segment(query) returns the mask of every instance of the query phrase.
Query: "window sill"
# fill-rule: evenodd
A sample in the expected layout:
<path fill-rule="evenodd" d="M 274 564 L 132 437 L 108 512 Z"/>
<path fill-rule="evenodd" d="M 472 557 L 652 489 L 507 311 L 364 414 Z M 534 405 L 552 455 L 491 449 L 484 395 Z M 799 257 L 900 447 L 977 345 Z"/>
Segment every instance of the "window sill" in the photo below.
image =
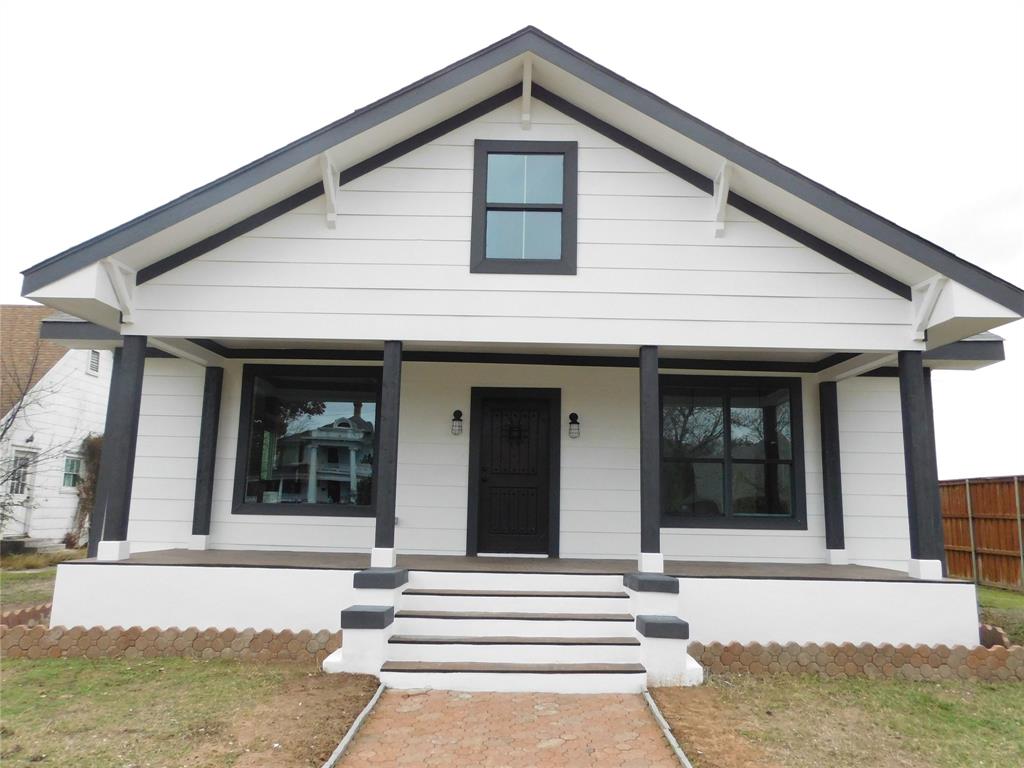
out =
<path fill-rule="evenodd" d="M 370 506 L 356 506 L 336 504 L 311 504 L 307 503 L 289 504 L 245 503 L 232 507 L 232 514 L 255 515 L 330 517 L 375 518 L 375 509 Z"/>
<path fill-rule="evenodd" d="M 660 525 L 662 529 L 682 528 L 689 529 L 784 530 L 807 530 L 807 519 L 792 518 L 750 517 L 739 517 L 699 518 L 662 518 Z"/>
<path fill-rule="evenodd" d="M 556 260 L 521 260 L 484 259 L 473 261 L 470 269 L 471 273 L 498 274 L 540 274 L 563 275 L 575 275 L 577 271 L 575 263 L 566 259 Z"/>

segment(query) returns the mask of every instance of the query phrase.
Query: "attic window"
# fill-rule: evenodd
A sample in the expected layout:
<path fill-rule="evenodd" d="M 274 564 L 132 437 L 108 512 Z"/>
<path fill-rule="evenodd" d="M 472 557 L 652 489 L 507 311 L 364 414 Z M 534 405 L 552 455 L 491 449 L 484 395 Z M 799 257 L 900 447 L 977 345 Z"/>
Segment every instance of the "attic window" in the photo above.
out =
<path fill-rule="evenodd" d="M 475 144 L 471 272 L 490 273 L 576 274 L 576 230 L 577 146 L 576 142 L 492 141 L 478 140 Z"/>

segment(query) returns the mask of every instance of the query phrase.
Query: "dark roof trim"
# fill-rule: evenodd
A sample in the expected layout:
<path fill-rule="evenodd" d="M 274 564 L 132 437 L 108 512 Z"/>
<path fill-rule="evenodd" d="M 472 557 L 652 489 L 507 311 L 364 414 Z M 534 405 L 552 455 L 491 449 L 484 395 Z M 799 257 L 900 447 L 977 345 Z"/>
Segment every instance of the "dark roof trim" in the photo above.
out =
<path fill-rule="evenodd" d="M 316 183 L 280 202 L 266 208 L 229 227 L 138 271 L 136 279 L 136 284 L 142 284 L 226 243 L 318 197 L 324 192 L 322 183 Z M 515 99 L 521 92 L 520 86 L 515 86 L 477 103 L 464 111 L 433 126 L 363 161 L 340 172 L 340 184 L 343 185 Z"/>
<path fill-rule="evenodd" d="M 108 232 L 25 270 L 22 291 L 24 295 L 200 212 L 323 151 L 479 75 L 508 60 L 529 51 L 691 139 L 806 202 L 1017 313 L 1024 315 L 1024 291 L 1017 287 L 935 245 L 758 152 L 589 59 L 533 27 L 527 27 L 470 56 L 250 164 Z"/>
<path fill-rule="evenodd" d="M 331 148 L 340 143 L 472 79 L 533 48 L 538 31 L 528 27 L 363 108 L 251 163 L 117 227 L 69 249 L 25 270 L 22 291 L 25 295 L 184 220 Z"/>
<path fill-rule="evenodd" d="M 45 321 L 40 324 L 39 335 L 41 339 L 52 340 L 112 341 L 121 341 L 120 334 L 97 324 L 76 319 L 76 320 Z"/>
<path fill-rule="evenodd" d="M 615 127 L 535 83 L 532 87 L 532 96 L 558 110 L 709 194 L 713 194 L 713 180 L 664 154 L 629 134 Z M 910 287 L 770 212 L 758 205 L 734 193 L 730 193 L 728 203 L 774 229 L 870 281 L 907 300 L 911 298 Z"/>
<path fill-rule="evenodd" d="M 981 339 L 977 340 L 967 339 L 955 342 L 924 352 L 923 356 L 924 362 L 933 361 L 984 361 L 999 362 L 1005 359 L 1004 342 L 999 337 L 991 339 Z"/>

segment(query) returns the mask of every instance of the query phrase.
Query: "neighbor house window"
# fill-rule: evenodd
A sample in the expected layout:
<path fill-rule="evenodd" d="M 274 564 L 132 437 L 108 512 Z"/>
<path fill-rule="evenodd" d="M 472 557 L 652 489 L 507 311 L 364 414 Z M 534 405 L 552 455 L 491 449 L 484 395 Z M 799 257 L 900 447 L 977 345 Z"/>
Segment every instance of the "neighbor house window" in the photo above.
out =
<path fill-rule="evenodd" d="M 663 376 L 661 382 L 661 446 L 662 524 L 668 526 L 760 528 L 784 528 L 805 527 L 800 386 L 799 379 L 771 378 Z"/>
<path fill-rule="evenodd" d="M 380 381 L 380 369 L 371 367 L 297 366 L 249 366 L 244 367 L 241 419 L 233 512 L 242 513 L 322 515 L 372 515 Z"/>
<path fill-rule="evenodd" d="M 471 268 L 472 272 L 574 274 L 576 270 L 576 228 L 577 146 L 575 142 L 499 141 L 478 140 L 475 144 Z"/>
<path fill-rule="evenodd" d="M 31 490 L 31 469 L 34 453 L 30 451 L 15 450 L 12 459 L 12 465 L 9 477 L 9 493 L 14 496 L 27 496 Z"/>
<path fill-rule="evenodd" d="M 81 458 L 73 456 L 66 456 L 64 462 L 62 488 L 77 488 L 81 481 Z"/>
<path fill-rule="evenodd" d="M 89 359 L 87 371 L 90 375 L 97 376 L 100 369 L 100 353 L 96 350 L 91 350 L 89 354 Z"/>

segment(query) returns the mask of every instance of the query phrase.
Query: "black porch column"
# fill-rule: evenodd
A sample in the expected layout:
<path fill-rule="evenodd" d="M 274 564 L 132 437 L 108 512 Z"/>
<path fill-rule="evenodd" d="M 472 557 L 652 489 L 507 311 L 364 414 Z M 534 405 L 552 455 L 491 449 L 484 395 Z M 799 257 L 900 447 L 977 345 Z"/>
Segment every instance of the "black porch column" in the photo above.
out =
<path fill-rule="evenodd" d="M 378 456 L 376 460 L 374 486 L 376 510 L 375 548 L 394 549 L 398 440 L 402 353 L 402 341 L 386 341 L 384 345 L 381 398 L 378 414 L 379 432 Z"/>
<path fill-rule="evenodd" d="M 660 554 L 660 519 L 661 501 L 660 478 L 660 417 L 658 371 L 658 348 L 654 346 L 641 346 L 639 357 L 641 462 L 640 514 L 641 522 L 641 554 Z"/>
<path fill-rule="evenodd" d="M 938 483 L 934 431 L 929 391 L 920 351 L 900 351 L 899 356 L 899 374 L 909 521 L 911 558 L 915 560 L 936 560 L 944 562 L 944 546 Z"/>
<path fill-rule="evenodd" d="M 841 550 L 845 549 L 839 427 L 837 385 L 834 381 L 819 383 L 821 447 L 826 546 L 830 550 Z"/>
<path fill-rule="evenodd" d="M 205 370 L 205 375 L 195 489 L 192 534 L 198 536 L 209 536 L 215 463 L 223 378 L 223 368 L 209 365 Z"/>
<path fill-rule="evenodd" d="M 107 496 L 107 478 L 104 472 L 103 452 L 101 455 L 101 465 L 99 470 L 93 508 L 90 513 L 89 536 L 87 552 L 89 557 L 96 558 L 99 543 L 103 536 L 104 524 L 104 518 Z M 122 353 L 121 348 L 115 348 L 114 352 L 110 386 L 108 392 L 108 401 L 106 410 L 105 425 L 110 425 L 113 420 L 113 413 L 116 407 L 116 401 L 114 396 L 115 382 L 119 374 L 121 357 Z"/>
<path fill-rule="evenodd" d="M 146 336 L 124 336 L 121 353 L 113 372 L 108 405 L 94 519 L 99 515 L 102 520 L 102 541 L 126 541 L 129 515 L 147 340 Z"/>

